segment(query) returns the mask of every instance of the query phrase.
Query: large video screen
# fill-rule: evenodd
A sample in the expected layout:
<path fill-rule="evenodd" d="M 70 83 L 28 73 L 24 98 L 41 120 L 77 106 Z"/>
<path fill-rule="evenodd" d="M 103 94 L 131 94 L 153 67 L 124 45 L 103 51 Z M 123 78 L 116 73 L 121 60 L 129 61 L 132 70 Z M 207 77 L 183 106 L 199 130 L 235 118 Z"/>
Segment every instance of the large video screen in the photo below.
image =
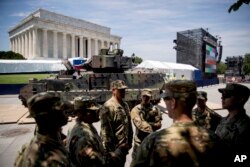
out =
<path fill-rule="evenodd" d="M 216 48 L 211 46 L 207 44 L 206 45 L 206 52 L 205 67 L 205 73 L 216 73 Z"/>

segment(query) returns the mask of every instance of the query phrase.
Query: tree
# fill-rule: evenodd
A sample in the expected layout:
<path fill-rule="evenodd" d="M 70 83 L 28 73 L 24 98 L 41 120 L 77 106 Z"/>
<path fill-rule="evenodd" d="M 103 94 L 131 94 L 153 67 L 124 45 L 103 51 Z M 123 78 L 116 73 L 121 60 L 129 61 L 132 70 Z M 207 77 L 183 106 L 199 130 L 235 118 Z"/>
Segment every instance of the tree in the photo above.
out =
<path fill-rule="evenodd" d="M 25 59 L 21 54 L 10 51 L 4 52 L 6 51 L 0 51 L 0 59 Z"/>
<path fill-rule="evenodd" d="M 243 70 L 245 74 L 245 75 L 249 75 L 250 73 L 250 53 L 246 53 L 244 56 L 243 69 Z"/>
<path fill-rule="evenodd" d="M 143 60 L 143 59 L 137 56 L 135 56 L 135 62 L 136 64 L 140 64 Z"/>
<path fill-rule="evenodd" d="M 143 59 L 137 56 L 136 57 L 134 52 L 131 56 L 132 58 L 133 63 L 138 64 L 140 64 L 143 60 Z"/>
<path fill-rule="evenodd" d="M 228 10 L 229 14 L 233 9 L 233 11 L 237 11 L 241 6 L 243 3 L 248 4 L 250 3 L 250 0 L 239 0 L 232 5 L 230 7 Z"/>
<path fill-rule="evenodd" d="M 221 62 L 217 64 L 217 74 L 224 74 L 226 70 L 227 67 L 225 63 Z"/>

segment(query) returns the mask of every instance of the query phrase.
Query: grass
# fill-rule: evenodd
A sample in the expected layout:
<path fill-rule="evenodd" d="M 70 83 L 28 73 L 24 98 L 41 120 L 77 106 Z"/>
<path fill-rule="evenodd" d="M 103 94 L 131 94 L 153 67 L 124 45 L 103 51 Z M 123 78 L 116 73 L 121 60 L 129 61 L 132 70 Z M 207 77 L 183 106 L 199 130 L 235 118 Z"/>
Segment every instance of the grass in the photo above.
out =
<path fill-rule="evenodd" d="M 47 78 L 51 76 L 51 74 L 2 74 L 4 75 L 0 75 L 0 84 L 25 84 L 29 82 L 29 79 L 36 78 L 39 80 L 40 79 L 42 79 Z"/>

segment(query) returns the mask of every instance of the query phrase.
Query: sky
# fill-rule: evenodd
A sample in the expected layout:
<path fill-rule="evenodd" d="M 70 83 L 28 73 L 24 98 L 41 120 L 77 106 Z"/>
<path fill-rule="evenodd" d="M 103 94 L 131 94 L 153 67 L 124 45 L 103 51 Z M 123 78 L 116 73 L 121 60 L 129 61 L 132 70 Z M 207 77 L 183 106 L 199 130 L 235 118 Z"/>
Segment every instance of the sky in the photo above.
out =
<path fill-rule="evenodd" d="M 151 60 L 172 62 L 176 62 L 176 51 L 172 48 L 176 45 L 172 42 L 176 37 L 177 32 L 182 31 L 200 28 L 207 29 L 210 34 L 220 36 L 223 47 L 223 53 L 222 60 L 229 56 L 245 55 L 246 53 L 250 53 L 250 5 L 243 4 L 237 12 L 228 13 L 228 8 L 237 0 L 146 0 L 0 0 L 0 51 L 6 51 L 10 50 L 10 44 L 8 30 L 19 23 L 23 19 L 30 14 L 40 8 L 68 16 L 88 21 L 111 28 L 111 34 L 123 37 L 121 43 L 121 47 L 124 51 L 124 55 L 130 56 L 134 53 L 144 60 Z"/>

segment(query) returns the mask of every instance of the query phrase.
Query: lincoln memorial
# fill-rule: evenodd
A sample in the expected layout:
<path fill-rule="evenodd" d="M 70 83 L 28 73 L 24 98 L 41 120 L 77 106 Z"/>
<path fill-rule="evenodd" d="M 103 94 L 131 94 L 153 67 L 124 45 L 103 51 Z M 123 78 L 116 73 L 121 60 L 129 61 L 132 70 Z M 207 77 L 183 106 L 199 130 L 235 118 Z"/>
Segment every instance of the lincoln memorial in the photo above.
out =
<path fill-rule="evenodd" d="M 78 57 L 89 58 L 93 55 L 97 55 L 101 48 L 108 48 L 111 44 L 115 45 L 119 48 L 120 47 L 121 37 L 115 35 L 111 35 L 111 30 L 110 28 L 86 21 L 66 16 L 52 12 L 43 9 L 39 9 L 25 18 L 17 25 L 9 30 L 9 34 L 11 49 L 14 52 L 22 54 L 26 59 L 64 59 L 74 57 Z"/>

